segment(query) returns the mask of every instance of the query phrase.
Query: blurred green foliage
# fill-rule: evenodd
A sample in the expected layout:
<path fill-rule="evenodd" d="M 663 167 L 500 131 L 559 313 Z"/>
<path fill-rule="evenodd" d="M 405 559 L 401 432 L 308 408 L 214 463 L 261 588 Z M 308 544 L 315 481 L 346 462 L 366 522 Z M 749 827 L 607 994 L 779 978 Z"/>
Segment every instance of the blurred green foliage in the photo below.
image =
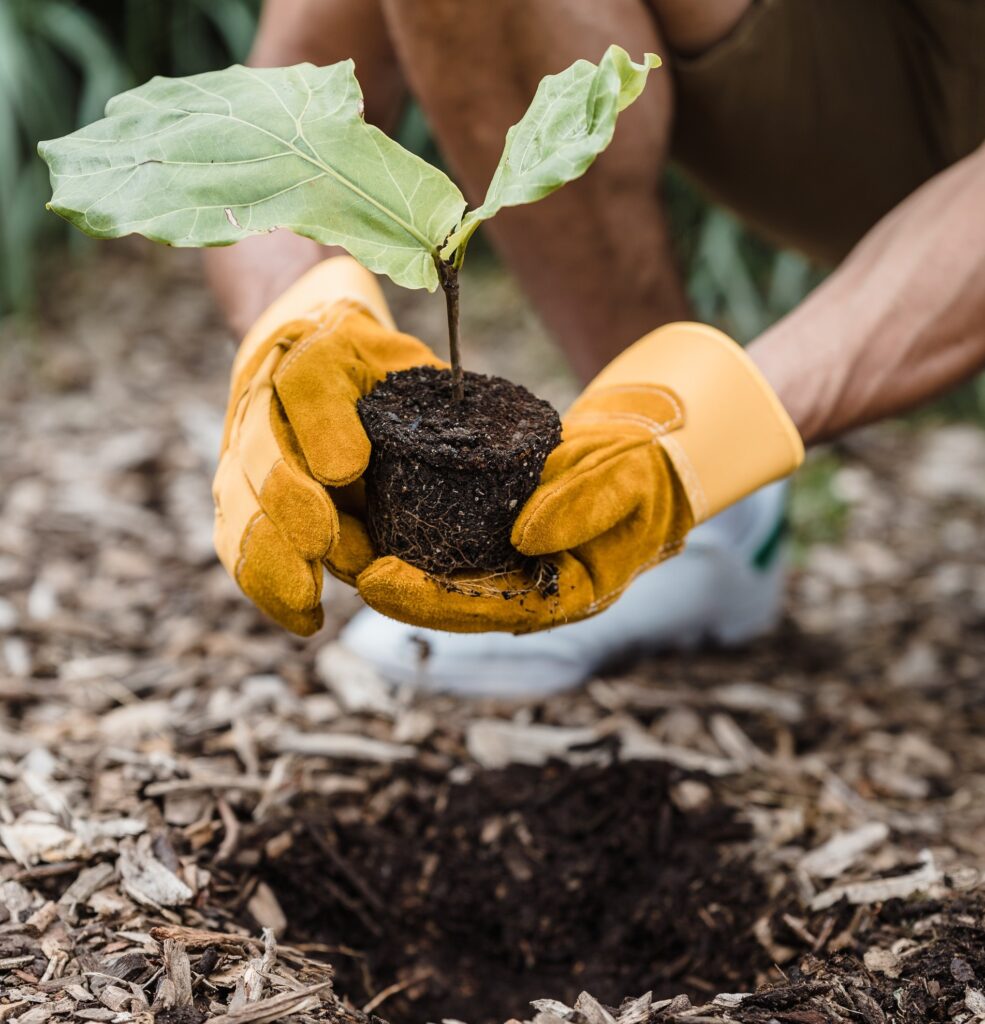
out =
<path fill-rule="evenodd" d="M 672 235 L 678 246 L 678 255 L 696 315 L 702 320 L 716 324 L 742 343 L 750 341 L 767 327 L 795 307 L 824 276 L 824 272 L 796 253 L 778 250 L 751 233 L 726 211 L 704 201 L 682 175 L 672 168 L 666 177 L 665 196 L 670 215 Z"/>
<path fill-rule="evenodd" d="M 67 232 L 43 207 L 50 194 L 47 171 L 35 152 L 38 140 L 59 136 L 100 117 L 109 97 L 156 74 L 179 75 L 191 74 L 242 59 L 250 45 L 261 0 L 0 0 L 0 311 L 26 309 L 31 303 L 40 252 L 54 238 Z M 69 236 L 73 245 L 86 244 L 80 236 Z"/>
<path fill-rule="evenodd" d="M 849 506 L 838 494 L 835 479 L 843 464 L 836 452 L 828 448 L 812 453 L 793 480 L 788 511 L 793 541 L 793 553 L 796 561 L 801 561 L 811 546 L 818 543 L 837 543 L 842 539 L 848 520 Z"/>

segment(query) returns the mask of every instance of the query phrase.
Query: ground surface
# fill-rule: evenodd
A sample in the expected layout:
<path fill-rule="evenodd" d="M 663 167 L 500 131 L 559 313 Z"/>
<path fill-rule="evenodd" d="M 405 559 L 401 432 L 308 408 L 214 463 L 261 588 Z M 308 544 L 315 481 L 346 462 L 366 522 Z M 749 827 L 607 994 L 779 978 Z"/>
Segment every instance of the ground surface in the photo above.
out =
<path fill-rule="evenodd" d="M 327 630 L 309 643 L 270 627 L 238 594 L 211 558 L 209 488 L 230 351 L 187 254 L 106 249 L 103 261 L 52 291 L 41 328 L 3 327 L 0 346 L 0 1021 L 361 1021 L 374 1010 L 397 1024 L 452 1018 L 478 1024 L 536 1017 L 538 1024 L 656 1024 L 663 1021 L 915 1022 L 985 1018 L 985 742 L 985 630 L 985 437 L 971 428 L 879 428 L 816 460 L 797 497 L 803 561 L 791 584 L 787 619 L 777 636 L 744 652 L 659 658 L 532 706 L 393 694 L 345 660 L 331 640 L 356 603 L 344 588 L 331 588 Z M 500 371 L 562 404 L 570 388 L 507 281 L 490 271 L 465 283 L 466 336 L 477 369 Z M 443 311 L 415 296 L 401 316 L 409 328 L 437 337 Z"/>

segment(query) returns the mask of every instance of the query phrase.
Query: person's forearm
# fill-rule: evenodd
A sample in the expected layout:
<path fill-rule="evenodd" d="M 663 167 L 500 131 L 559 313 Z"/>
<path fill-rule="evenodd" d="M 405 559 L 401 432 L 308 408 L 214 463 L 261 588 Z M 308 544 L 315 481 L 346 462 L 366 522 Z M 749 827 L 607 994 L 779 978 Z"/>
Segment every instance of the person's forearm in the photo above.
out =
<path fill-rule="evenodd" d="M 880 221 L 859 243 L 842 266 L 803 303 L 754 342 L 748 350 L 778 394 L 807 444 L 830 438 L 857 426 L 913 408 L 961 382 L 985 365 L 985 150 L 984 146 L 923 186 Z"/>
<path fill-rule="evenodd" d="M 266 0 L 248 63 L 254 66 L 284 66 L 304 62 L 325 65 L 353 58 L 364 95 L 366 119 L 389 133 L 395 129 L 406 98 L 406 89 L 377 0 Z M 251 237 L 233 246 L 205 251 L 206 275 L 235 334 L 242 336 L 257 317 L 292 282 L 326 256 L 336 251 L 284 230 L 268 235 Z"/>

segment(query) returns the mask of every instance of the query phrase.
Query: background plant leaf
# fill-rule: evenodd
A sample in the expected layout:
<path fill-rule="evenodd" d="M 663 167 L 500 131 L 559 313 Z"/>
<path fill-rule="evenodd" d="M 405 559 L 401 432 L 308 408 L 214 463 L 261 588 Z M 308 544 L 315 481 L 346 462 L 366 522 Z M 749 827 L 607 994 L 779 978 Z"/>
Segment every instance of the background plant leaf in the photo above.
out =
<path fill-rule="evenodd" d="M 283 227 L 326 244 L 341 245 L 372 271 L 388 275 L 401 286 L 435 288 L 438 282 L 434 259 L 443 241 L 461 220 L 466 201 L 447 176 L 363 121 L 361 93 L 351 60 L 322 68 L 307 64 L 275 69 L 256 69 L 238 66 L 185 78 L 157 78 L 110 101 L 104 119 L 62 139 L 41 143 L 38 150 L 50 166 L 53 190 L 50 208 L 90 235 L 107 238 L 133 233 L 176 246 L 228 245 L 247 236 Z"/>
<path fill-rule="evenodd" d="M 541 80 L 531 104 L 520 121 L 509 129 L 503 153 L 481 206 L 467 214 L 458 230 L 451 236 L 442 251 L 444 258 L 460 260 L 466 243 L 479 224 L 504 207 L 536 202 L 566 183 L 581 176 L 612 139 L 618 114 L 636 99 L 644 87 L 649 70 L 662 64 L 658 55 L 646 53 L 642 65 L 632 61 L 625 49 L 611 44 L 597 66 L 586 60 L 579 60 L 560 73 Z"/>

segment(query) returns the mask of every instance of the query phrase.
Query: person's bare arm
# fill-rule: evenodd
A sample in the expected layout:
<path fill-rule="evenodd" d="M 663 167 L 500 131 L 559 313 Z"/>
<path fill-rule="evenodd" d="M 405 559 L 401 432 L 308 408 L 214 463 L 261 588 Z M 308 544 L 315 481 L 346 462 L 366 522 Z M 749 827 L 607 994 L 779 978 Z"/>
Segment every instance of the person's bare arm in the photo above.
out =
<path fill-rule="evenodd" d="M 325 65 L 352 57 L 364 92 L 366 119 L 389 133 L 395 129 L 405 100 L 406 89 L 377 0 L 266 0 L 248 63 L 254 66 L 285 66 L 303 62 Z M 231 246 L 205 251 L 205 273 L 234 332 L 241 337 L 264 309 L 299 276 L 333 251 L 286 230 L 252 237 Z"/>
<path fill-rule="evenodd" d="M 830 438 L 860 425 L 908 410 L 952 387 L 985 366 L 985 150 L 985 145 L 924 185 L 880 221 L 856 247 L 841 267 L 795 310 L 756 340 L 747 350 L 774 387 L 807 444 Z"/>

